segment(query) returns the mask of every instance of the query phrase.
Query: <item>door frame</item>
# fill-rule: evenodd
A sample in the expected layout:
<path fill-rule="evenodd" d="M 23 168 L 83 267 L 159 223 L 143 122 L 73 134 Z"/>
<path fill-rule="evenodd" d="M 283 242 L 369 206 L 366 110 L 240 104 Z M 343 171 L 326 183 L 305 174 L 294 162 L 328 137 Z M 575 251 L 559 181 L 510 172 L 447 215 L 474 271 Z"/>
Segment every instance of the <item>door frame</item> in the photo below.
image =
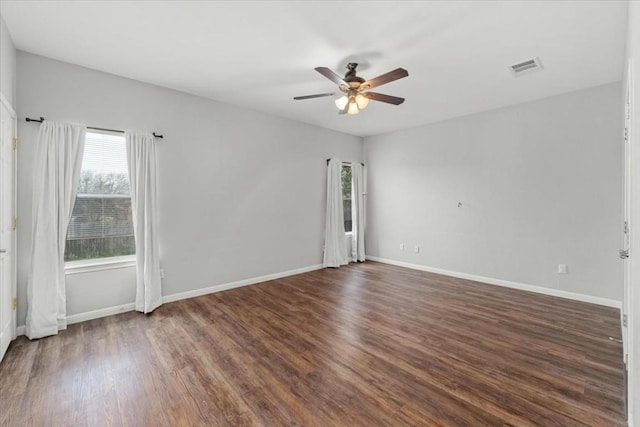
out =
<path fill-rule="evenodd" d="M 13 256 L 12 258 L 11 297 L 13 301 L 17 301 L 17 228 L 16 228 L 12 242 L 11 252 Z M 13 218 L 17 218 L 17 170 L 18 166 L 17 157 L 17 149 L 13 149 L 13 176 L 12 180 L 13 202 Z M 13 136 L 17 142 L 17 115 L 13 107 L 1 91 L 0 93 L 0 102 L 8 111 L 12 118 Z M 17 337 L 17 307 L 14 306 L 12 311 L 11 328 L 11 332 L 12 340 Z"/>
<path fill-rule="evenodd" d="M 640 277 L 640 261 L 635 261 L 635 252 L 640 253 L 640 198 L 637 194 L 640 175 L 640 149 L 637 145 L 640 140 L 635 137 L 634 124 L 638 124 L 636 120 L 638 113 L 634 110 L 638 107 L 637 90 L 635 86 L 639 81 L 633 79 L 633 71 L 634 67 L 633 58 L 628 58 L 625 71 L 626 75 L 623 82 L 624 110 L 624 122 L 626 130 L 626 143 L 629 156 L 629 192 L 624 194 L 624 198 L 629 197 L 629 209 L 628 214 L 631 221 L 629 225 L 629 257 L 626 261 L 625 272 L 628 276 L 624 281 L 623 301 L 622 310 L 627 317 L 627 327 L 623 329 L 624 348 L 627 373 L 627 416 L 631 426 L 634 414 L 634 406 L 638 400 L 638 382 L 635 378 L 638 374 L 638 356 L 635 341 L 637 332 L 634 327 L 638 324 L 639 309 L 638 304 L 640 289 L 637 284 Z"/>
<path fill-rule="evenodd" d="M 628 73 L 623 89 L 623 133 L 623 177 L 624 181 L 623 186 L 623 242 L 622 249 L 627 251 L 630 255 L 631 237 L 631 222 L 632 216 L 631 203 L 632 151 L 630 121 L 631 95 L 631 63 L 626 64 Z M 623 299 L 621 313 L 621 320 L 623 344 L 623 355 L 625 363 L 628 363 L 628 354 L 632 339 L 629 322 L 631 305 L 631 260 L 628 258 L 623 260 Z"/>

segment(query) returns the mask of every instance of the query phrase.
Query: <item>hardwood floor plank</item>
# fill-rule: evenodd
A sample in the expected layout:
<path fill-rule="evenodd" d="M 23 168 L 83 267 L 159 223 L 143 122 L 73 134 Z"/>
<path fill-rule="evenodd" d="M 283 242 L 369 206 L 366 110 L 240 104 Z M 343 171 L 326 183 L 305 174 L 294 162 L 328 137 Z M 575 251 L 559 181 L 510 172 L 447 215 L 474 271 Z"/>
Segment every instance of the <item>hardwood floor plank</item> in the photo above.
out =
<path fill-rule="evenodd" d="M 489 426 L 624 426 L 622 345 L 608 337 L 620 338 L 619 313 L 616 309 L 371 262 L 334 269 L 326 269 L 164 305 L 150 315 L 127 313 L 73 325 L 56 336 L 31 342 L 22 337 L 12 343 L 0 367 L 0 425 L 107 426 Z"/>

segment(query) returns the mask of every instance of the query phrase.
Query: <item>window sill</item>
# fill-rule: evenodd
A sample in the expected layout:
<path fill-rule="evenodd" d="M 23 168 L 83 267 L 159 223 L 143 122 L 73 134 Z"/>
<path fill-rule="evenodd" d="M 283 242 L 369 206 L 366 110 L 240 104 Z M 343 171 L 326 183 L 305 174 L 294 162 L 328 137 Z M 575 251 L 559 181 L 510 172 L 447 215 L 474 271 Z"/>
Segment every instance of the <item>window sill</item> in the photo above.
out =
<path fill-rule="evenodd" d="M 136 267 L 136 259 L 135 255 L 125 256 L 93 259 L 87 260 L 65 262 L 65 275 L 86 273 L 90 272 L 131 267 Z"/>
<path fill-rule="evenodd" d="M 353 234 L 353 232 L 346 232 L 345 235 L 345 237 L 350 238 L 352 238 Z"/>

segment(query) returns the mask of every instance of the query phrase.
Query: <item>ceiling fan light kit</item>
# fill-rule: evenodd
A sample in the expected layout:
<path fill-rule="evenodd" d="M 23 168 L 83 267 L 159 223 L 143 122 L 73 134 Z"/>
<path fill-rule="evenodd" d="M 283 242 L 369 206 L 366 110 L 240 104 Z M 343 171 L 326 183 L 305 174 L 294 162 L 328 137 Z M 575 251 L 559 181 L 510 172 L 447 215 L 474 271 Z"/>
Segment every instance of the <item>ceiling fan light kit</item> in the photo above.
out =
<path fill-rule="evenodd" d="M 359 109 L 361 110 L 367 107 L 369 102 L 369 100 L 366 96 L 362 94 L 358 94 L 355 98 L 355 102 L 357 103 Z"/>
<path fill-rule="evenodd" d="M 356 103 L 351 101 L 349 103 L 349 107 L 347 113 L 350 114 L 357 114 L 359 113 L 359 109 Z"/>
<path fill-rule="evenodd" d="M 358 113 L 367 107 L 370 99 L 394 105 L 398 105 L 404 102 L 404 98 L 372 92 L 368 92 L 368 90 L 408 76 L 408 72 L 404 68 L 399 68 L 370 80 L 366 80 L 356 75 L 357 63 L 349 63 L 347 66 L 348 71 L 343 78 L 326 67 L 317 67 L 315 70 L 336 84 L 343 95 L 335 100 L 335 104 L 339 111 L 339 114 L 348 114 L 353 115 Z M 330 96 L 334 96 L 336 93 L 325 93 L 321 94 L 294 97 L 294 100 L 300 100 Z"/>
<path fill-rule="evenodd" d="M 335 100 L 335 104 L 338 109 L 338 110 L 342 110 L 346 107 L 349 102 L 349 98 L 345 95 L 343 95 Z"/>
<path fill-rule="evenodd" d="M 360 110 L 362 110 L 366 108 L 370 100 L 364 95 L 354 91 L 350 91 L 349 95 L 344 95 L 336 99 L 335 102 L 336 107 L 341 111 L 347 109 L 347 114 L 358 114 Z"/>

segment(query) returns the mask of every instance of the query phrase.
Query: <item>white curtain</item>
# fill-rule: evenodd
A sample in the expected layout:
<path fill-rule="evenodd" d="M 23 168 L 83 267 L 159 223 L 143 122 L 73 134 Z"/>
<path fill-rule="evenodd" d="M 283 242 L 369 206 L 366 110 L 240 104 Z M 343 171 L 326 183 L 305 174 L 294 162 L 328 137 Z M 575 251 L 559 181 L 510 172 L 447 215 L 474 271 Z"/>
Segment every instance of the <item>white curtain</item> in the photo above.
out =
<path fill-rule="evenodd" d="M 354 262 L 358 261 L 365 262 L 365 248 L 364 244 L 365 222 L 365 195 L 364 168 L 362 164 L 358 163 L 352 164 L 352 259 Z"/>
<path fill-rule="evenodd" d="M 148 314 L 162 304 L 158 232 L 156 162 L 156 144 L 154 136 L 149 133 L 139 133 L 126 131 L 125 133 L 132 205 L 132 210 L 136 251 L 137 285 L 136 289 L 135 310 Z"/>
<path fill-rule="evenodd" d="M 27 303 L 26 334 L 28 338 L 34 339 L 57 334 L 59 330 L 66 329 L 66 296 L 64 266 L 64 255 L 67 231 L 76 197 L 83 157 L 86 130 L 84 126 L 44 121 L 40 126 L 36 150 L 33 183 L 33 208 L 31 258 L 27 284 Z"/>
<path fill-rule="evenodd" d="M 337 267 L 348 264 L 348 259 L 345 238 L 344 219 L 342 195 L 341 180 L 341 174 L 342 162 L 337 159 L 330 159 L 327 169 L 327 192 L 326 215 L 325 242 L 323 267 Z"/>

